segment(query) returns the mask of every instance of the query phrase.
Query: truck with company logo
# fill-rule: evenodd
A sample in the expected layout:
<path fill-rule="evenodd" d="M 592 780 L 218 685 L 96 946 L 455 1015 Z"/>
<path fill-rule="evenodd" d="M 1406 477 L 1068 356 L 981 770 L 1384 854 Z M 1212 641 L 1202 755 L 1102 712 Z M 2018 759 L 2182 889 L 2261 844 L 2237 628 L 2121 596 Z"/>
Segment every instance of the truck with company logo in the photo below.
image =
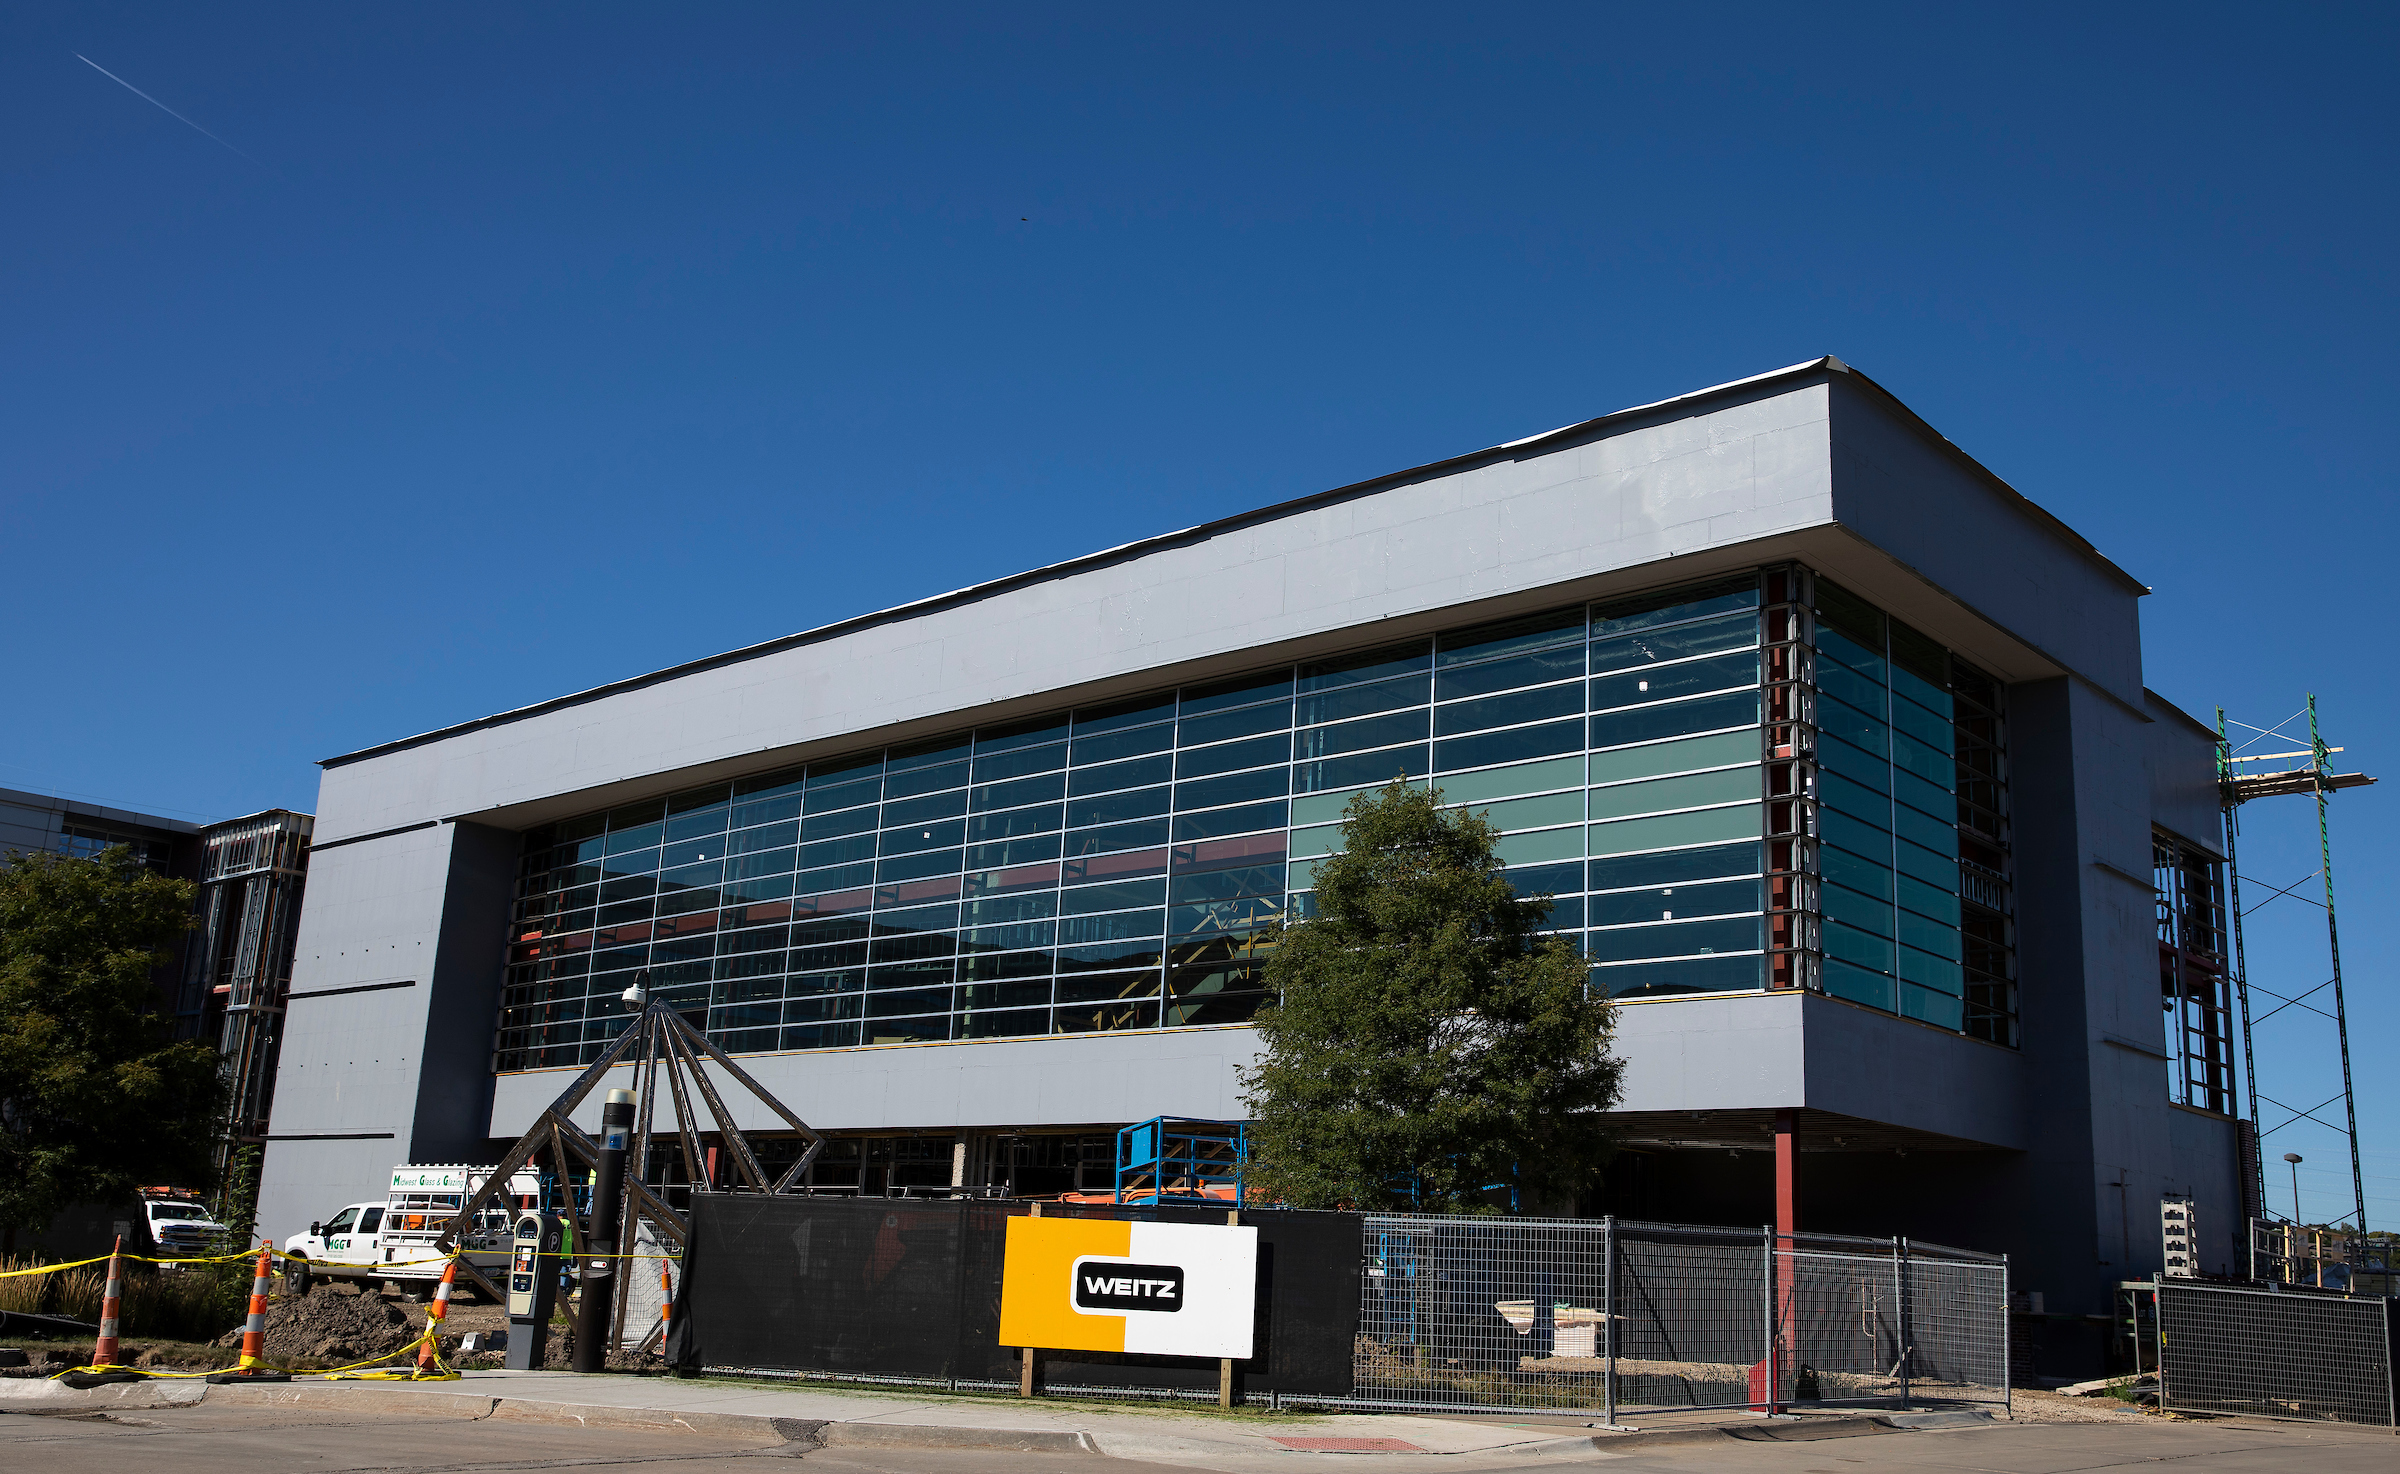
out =
<path fill-rule="evenodd" d="M 383 1200 L 354 1202 L 283 1241 L 287 1277 L 301 1285 L 318 1276 L 386 1283 L 413 1296 L 423 1295 L 442 1274 L 444 1256 L 436 1241 L 467 1201 L 490 1178 L 491 1168 L 464 1164 L 404 1164 L 394 1168 Z M 507 1260 L 515 1214 L 540 1206 L 541 1186 L 535 1173 L 519 1171 L 479 1214 L 477 1223 L 462 1244 L 467 1260 L 489 1275 L 500 1274 Z"/>

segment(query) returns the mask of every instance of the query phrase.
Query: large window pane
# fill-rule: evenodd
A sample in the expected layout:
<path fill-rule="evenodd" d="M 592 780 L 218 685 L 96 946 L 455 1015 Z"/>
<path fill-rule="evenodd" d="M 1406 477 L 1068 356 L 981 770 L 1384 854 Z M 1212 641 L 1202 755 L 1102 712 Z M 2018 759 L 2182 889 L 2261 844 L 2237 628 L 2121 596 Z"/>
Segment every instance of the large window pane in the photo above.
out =
<path fill-rule="evenodd" d="M 1265 737 L 1178 752 L 1175 761 L 1177 778 L 1186 779 L 1287 762 L 1290 758 L 1287 741 L 1277 734 Z"/>
<path fill-rule="evenodd" d="M 1079 735 L 1071 746 L 1071 763 L 1079 767 L 1099 764 L 1172 749 L 1175 728 L 1169 724 L 1089 735 Z"/>
<path fill-rule="evenodd" d="M 1287 671 L 1273 674 L 1241 677 L 1208 685 L 1184 688 L 1178 710 L 1185 717 L 1251 705 L 1277 698 L 1289 699 L 1293 689 L 1291 674 Z"/>
<path fill-rule="evenodd" d="M 1303 693 L 1322 691 L 1338 686 L 1397 677 L 1403 674 L 1431 670 L 1431 642 L 1417 641 L 1330 661 L 1315 663 L 1301 667 L 1299 689 Z"/>
<path fill-rule="evenodd" d="M 1291 704 L 1288 700 L 1271 705 L 1250 707 L 1198 716 L 1188 716 L 1180 722 L 1178 729 L 1180 743 L 1187 747 L 1223 741 L 1263 733 L 1284 731 L 1291 726 Z"/>
<path fill-rule="evenodd" d="M 1639 962 L 1595 967 L 1591 974 L 1592 985 L 1614 997 L 1646 997 L 1759 989 L 1763 982 L 1761 959 L 1756 955 L 1723 954 L 1671 961 Z"/>
<path fill-rule="evenodd" d="M 1689 922 L 1680 921 L 1592 930 L 1587 939 L 1587 956 L 1596 962 L 1703 955 L 1760 950 L 1763 945 L 1762 921 L 1756 917 L 1733 917 Z"/>
<path fill-rule="evenodd" d="M 1421 778 L 1431 770 L 1430 750 L 1425 744 L 1418 744 L 1298 765 L 1294 770 L 1294 789 L 1298 794 L 1330 790 L 1351 790 L 1364 786 L 1380 786 L 1397 778 Z"/>
<path fill-rule="evenodd" d="M 1606 637 L 1756 607 L 1759 601 L 1758 582 L 1756 575 L 1742 576 L 1665 593 L 1642 596 L 1596 605 L 1592 612 L 1592 636 L 1596 641 Z"/>
<path fill-rule="evenodd" d="M 1287 826 L 1287 805 L 1280 801 L 1175 816 L 1172 829 L 1173 840 L 1179 843 Z"/>
<path fill-rule="evenodd" d="M 1468 804 L 1584 785 L 1585 760 L 1579 755 L 1446 776 L 1439 784 L 1446 804 Z M 1295 803 L 1295 821 L 1299 820 L 1299 805 Z"/>
<path fill-rule="evenodd" d="M 1761 832 L 1760 805 L 1752 804 L 1734 807 L 1629 819 L 1589 826 L 1589 852 L 1595 856 L 1757 838 Z"/>
<path fill-rule="evenodd" d="M 1552 826 L 1579 822 L 1585 818 L 1584 795 L 1579 791 L 1569 791 L 1501 802 L 1475 808 L 1496 830 L 1503 831 Z"/>
<path fill-rule="evenodd" d="M 1292 736 L 1292 754 L 1295 759 L 1319 758 L 1425 738 L 1429 729 L 1429 712 L 1423 708 L 1324 727 L 1302 729 Z"/>
<path fill-rule="evenodd" d="M 1597 675 L 1756 646 L 1761 638 L 1757 615 L 1746 611 L 1697 623 L 1626 635 L 1593 643 L 1590 655 L 1590 670 Z"/>
<path fill-rule="evenodd" d="M 1207 808 L 1284 796 L 1289 790 L 1290 769 L 1284 765 L 1194 782 L 1178 783 L 1175 789 L 1176 810 Z"/>
<path fill-rule="evenodd" d="M 1761 908 L 1761 884 L 1756 879 L 1691 883 L 1666 883 L 1593 895 L 1588 898 L 1589 922 L 1595 927 L 1716 917 L 1758 912 Z"/>
<path fill-rule="evenodd" d="M 1435 709 L 1435 736 L 1448 737 L 1497 727 L 1522 725 L 1582 712 L 1582 687 L 1571 684 L 1531 689 L 1443 705 Z"/>
<path fill-rule="evenodd" d="M 1582 828 L 1576 827 L 1532 831 L 1501 836 L 1494 844 L 1494 855 L 1504 866 L 1557 860 L 1580 853 Z"/>
<path fill-rule="evenodd" d="M 1591 816 L 1596 822 L 1632 815 L 1756 800 L 1761 797 L 1761 775 L 1756 767 L 1715 770 L 1590 789 Z"/>
<path fill-rule="evenodd" d="M 1761 754 L 1760 737 L 1756 731 L 1730 731 L 1707 736 L 1649 744 L 1593 754 L 1590 760 L 1590 781 L 1596 785 L 1669 774 L 1758 762 Z"/>
<path fill-rule="evenodd" d="M 1591 709 L 1596 712 L 1674 699 L 1693 694 L 1759 683 L 1759 664 L 1757 655 L 1748 651 L 1596 678 L 1590 683 Z"/>
<path fill-rule="evenodd" d="M 1296 708 L 1296 723 L 1303 726 L 1334 722 L 1427 703 L 1428 689 L 1423 675 L 1415 674 L 1398 679 L 1339 687 L 1299 697 Z"/>
<path fill-rule="evenodd" d="M 1173 756 L 1162 752 L 1152 756 L 1077 770 L 1070 774 L 1069 795 L 1087 795 L 1167 783 L 1173 777 Z"/>
<path fill-rule="evenodd" d="M 1583 722 L 1572 720 L 1448 739 L 1435 745 L 1438 769 L 1445 771 L 1520 762 L 1553 754 L 1578 750 L 1583 739 Z"/>
<path fill-rule="evenodd" d="M 1445 668 L 1436 676 L 1435 693 L 1437 701 L 1482 695 L 1578 677 L 1585 673 L 1585 656 L 1580 643 L 1565 647 L 1479 664 Z"/>
<path fill-rule="evenodd" d="M 1590 745 L 1596 750 L 1727 728 L 1758 725 L 1761 717 L 1759 694 L 1753 690 L 1736 692 L 1613 712 L 1590 718 Z"/>
<path fill-rule="evenodd" d="M 1061 826 L 1062 808 L 1054 804 L 1043 806 L 976 815 L 967 823 L 966 838 L 970 843 L 981 845 L 994 841 L 1056 830 Z"/>
<path fill-rule="evenodd" d="M 1760 846 L 1754 843 L 1727 845 L 1654 854 L 1633 854 L 1594 859 L 1589 866 L 1589 885 L 1594 892 L 1674 882 L 1759 874 L 1764 870 Z"/>

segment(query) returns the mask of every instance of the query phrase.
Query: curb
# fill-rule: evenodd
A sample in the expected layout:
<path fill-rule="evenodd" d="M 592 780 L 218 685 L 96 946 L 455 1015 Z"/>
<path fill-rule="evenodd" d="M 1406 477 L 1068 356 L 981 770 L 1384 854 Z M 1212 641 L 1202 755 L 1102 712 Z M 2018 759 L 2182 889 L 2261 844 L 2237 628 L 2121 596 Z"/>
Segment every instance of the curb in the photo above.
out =
<path fill-rule="evenodd" d="M 1719 1424 L 1693 1428 L 1644 1430 L 1623 1434 L 1594 1434 L 1585 1439 L 1561 1439 L 1558 1443 L 1584 1445 L 1596 1450 L 1624 1449 L 1632 1446 L 1651 1447 L 1726 1441 L 1753 1442 L 1800 1442 L 1875 1435 L 1899 1430 L 1881 1416 L 1862 1415 L 1808 1419 L 1799 1423 L 1767 1423 Z"/>
<path fill-rule="evenodd" d="M 494 1420 L 695 1433 L 745 1438 L 770 1444 L 793 1443 L 815 1446 L 979 1448 L 1050 1452 L 1093 1452 L 1091 1440 L 1080 1430 L 986 1428 L 827 1421 L 748 1413 L 670 1410 L 510 1397 L 491 1394 L 379 1387 L 333 1388 L 285 1385 L 213 1387 L 206 1394 L 230 1403 L 429 1413 L 471 1421 Z"/>
<path fill-rule="evenodd" d="M 1050 1452 L 1099 1452 L 1089 1434 L 1081 1430 L 1011 1429 L 845 1422 L 824 1423 L 814 1435 L 822 1446 L 851 1447 L 974 1448 Z"/>
<path fill-rule="evenodd" d="M 47 1379 L 8 1379 L 0 1382 L 0 1414 L 15 1413 L 33 1414 L 95 1410 L 139 1410 L 193 1405 L 203 1400 L 209 1388 L 197 1380 L 152 1379 L 76 1389 Z"/>

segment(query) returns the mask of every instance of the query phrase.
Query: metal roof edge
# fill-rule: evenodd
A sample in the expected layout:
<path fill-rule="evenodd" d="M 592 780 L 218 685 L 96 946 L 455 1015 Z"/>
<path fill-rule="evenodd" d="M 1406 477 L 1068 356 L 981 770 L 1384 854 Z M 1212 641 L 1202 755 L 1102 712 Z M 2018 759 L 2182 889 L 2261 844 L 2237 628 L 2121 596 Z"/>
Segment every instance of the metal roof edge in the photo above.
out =
<path fill-rule="evenodd" d="M 1780 380 L 1833 372 L 1856 373 L 1831 355 L 1610 413 L 1530 436 L 1321 491 L 954 590 L 521 707 L 319 760 L 318 767 L 329 769 L 576 706 L 668 681 L 815 643 L 866 628 L 988 598 L 1021 587 L 1211 537 L 1377 491 L 1415 478 L 1457 470 L 1494 457 L 1517 458 L 1527 450 L 1632 419 L 1669 411 Z"/>
<path fill-rule="evenodd" d="M 1846 375 L 1905 420 L 1903 421 L 2009 500 L 2022 512 L 2088 560 L 2097 564 L 2138 597 L 2151 593 L 2151 588 L 2122 568 L 2064 521 L 2028 497 L 1943 434 L 1889 390 L 1864 373 L 1828 355 L 1822 362 L 1832 370 Z"/>
<path fill-rule="evenodd" d="M 2142 688 L 2145 701 L 2187 724 L 2195 731 L 2205 736 L 2213 745 L 2218 739 L 2217 732 L 2170 700 L 2146 685 Z"/>

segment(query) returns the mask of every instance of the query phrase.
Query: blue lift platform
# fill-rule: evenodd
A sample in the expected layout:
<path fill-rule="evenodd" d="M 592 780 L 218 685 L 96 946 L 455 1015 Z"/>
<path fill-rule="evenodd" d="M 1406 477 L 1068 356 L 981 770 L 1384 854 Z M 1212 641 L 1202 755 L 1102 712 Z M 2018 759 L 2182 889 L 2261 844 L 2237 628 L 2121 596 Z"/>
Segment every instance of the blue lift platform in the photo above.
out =
<path fill-rule="evenodd" d="M 1120 1205 L 1220 1204 L 1235 1208 L 1245 1207 L 1246 1122 L 1160 1116 L 1119 1130 L 1116 1142 L 1115 1202 Z"/>

